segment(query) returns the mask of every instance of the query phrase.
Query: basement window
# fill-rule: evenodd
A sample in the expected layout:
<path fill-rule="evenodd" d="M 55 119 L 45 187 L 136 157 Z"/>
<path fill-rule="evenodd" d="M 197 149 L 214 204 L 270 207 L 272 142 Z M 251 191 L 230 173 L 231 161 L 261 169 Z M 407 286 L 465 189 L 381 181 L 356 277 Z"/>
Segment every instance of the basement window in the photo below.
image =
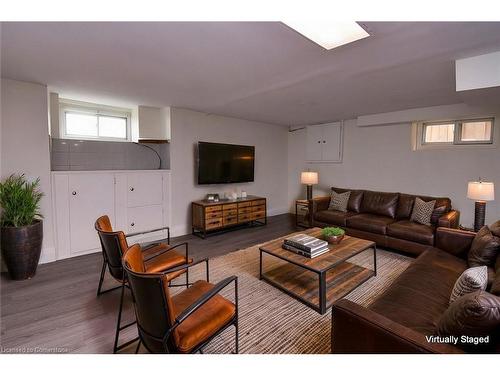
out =
<path fill-rule="evenodd" d="M 416 137 L 418 141 L 417 148 L 424 148 L 436 146 L 474 145 L 493 144 L 493 140 L 494 118 L 483 118 L 479 119 L 473 119 L 432 122 L 415 123 L 417 132 Z"/>
<path fill-rule="evenodd" d="M 131 113 L 124 109 L 120 109 L 88 103 L 69 101 L 65 101 L 60 104 L 60 122 L 62 127 L 61 132 L 63 138 L 93 140 L 118 141 L 126 141 L 130 140 L 130 125 Z"/>

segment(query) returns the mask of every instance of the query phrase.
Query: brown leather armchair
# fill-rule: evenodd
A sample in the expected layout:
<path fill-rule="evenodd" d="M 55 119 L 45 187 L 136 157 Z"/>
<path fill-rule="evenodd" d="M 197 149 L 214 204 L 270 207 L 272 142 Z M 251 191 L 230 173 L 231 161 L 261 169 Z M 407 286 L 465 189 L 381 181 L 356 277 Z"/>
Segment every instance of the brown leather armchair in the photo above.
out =
<path fill-rule="evenodd" d="M 231 276 L 214 285 L 208 282 L 209 276 L 207 259 L 173 268 L 177 271 L 184 270 L 196 265 L 205 262 L 207 268 L 206 281 L 202 280 L 197 281 L 191 286 L 177 294 L 171 295 L 168 284 L 172 279 L 172 273 L 167 272 L 147 273 L 143 264 L 140 245 L 134 245 L 128 249 L 123 258 L 123 265 L 133 297 L 140 341 L 136 350 L 137 354 L 141 344 L 151 353 L 189 353 L 202 352 L 203 348 L 216 336 L 231 325 L 235 325 L 235 353 L 238 353 L 238 299 L 237 276 Z M 235 299 L 234 303 L 221 296 L 219 292 L 234 281 Z"/>
<path fill-rule="evenodd" d="M 123 306 L 124 288 L 128 287 L 126 277 L 122 265 L 122 257 L 128 248 L 127 237 L 130 237 L 160 230 L 166 229 L 168 234 L 167 243 L 155 243 L 145 246 L 142 255 L 144 258 L 145 272 L 159 272 L 170 269 L 174 267 L 192 262 L 188 255 L 188 243 L 182 243 L 174 246 L 170 246 L 170 237 L 168 228 L 162 228 L 147 232 L 135 233 L 126 235 L 121 231 L 113 231 L 110 221 L 108 216 L 101 216 L 96 220 L 95 225 L 101 244 L 102 250 L 103 262 L 97 292 L 97 296 L 121 288 L 121 295 L 113 351 L 115 353 L 138 339 L 135 339 L 119 345 L 118 346 L 119 333 L 136 322 L 132 322 L 121 326 L 121 318 Z M 120 285 L 103 291 L 102 289 L 106 268 L 107 268 L 110 274 Z M 186 275 L 186 283 L 175 286 L 187 286 L 189 282 L 187 270 L 179 270 L 171 274 L 171 280 L 185 273 Z M 185 248 L 185 253 L 181 254 L 174 249 L 182 246 Z"/>

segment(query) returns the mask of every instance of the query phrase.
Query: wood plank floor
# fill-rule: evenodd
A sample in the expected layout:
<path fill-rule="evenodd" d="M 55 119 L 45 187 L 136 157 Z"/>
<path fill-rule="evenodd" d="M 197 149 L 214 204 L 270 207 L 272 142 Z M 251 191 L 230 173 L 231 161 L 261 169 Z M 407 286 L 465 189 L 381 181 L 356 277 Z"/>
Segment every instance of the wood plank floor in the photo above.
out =
<path fill-rule="evenodd" d="M 116 291 L 96 297 L 96 292 L 102 261 L 100 252 L 38 266 L 37 275 L 32 280 L 20 281 L 9 280 L 7 274 L 2 273 L 1 282 L 1 335 L 0 346 L 3 352 L 28 352 L 32 351 L 47 352 L 112 353 L 115 327 L 120 294 Z M 205 240 L 189 235 L 173 238 L 172 244 L 189 241 L 190 255 L 197 259 L 220 256 L 236 250 L 248 247 L 296 231 L 293 215 L 285 214 L 269 218 L 266 226 L 243 229 L 210 237 Z M 124 322 L 134 319 L 129 295 L 126 292 Z M 134 326 L 124 331 L 123 340 L 135 337 L 137 333 Z M 104 287 L 116 286 L 115 282 L 107 275 Z"/>

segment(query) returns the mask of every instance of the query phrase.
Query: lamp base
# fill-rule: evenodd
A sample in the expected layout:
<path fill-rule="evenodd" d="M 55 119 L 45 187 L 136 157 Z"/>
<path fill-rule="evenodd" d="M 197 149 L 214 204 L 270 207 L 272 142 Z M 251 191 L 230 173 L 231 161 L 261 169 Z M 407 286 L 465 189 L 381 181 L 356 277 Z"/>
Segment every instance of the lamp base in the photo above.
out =
<path fill-rule="evenodd" d="M 474 228 L 474 231 L 477 232 L 484 226 L 485 220 L 485 216 L 486 202 L 484 201 L 476 201 L 475 204 Z"/>
<path fill-rule="evenodd" d="M 307 200 L 311 200 L 312 198 L 312 185 L 307 185 Z"/>

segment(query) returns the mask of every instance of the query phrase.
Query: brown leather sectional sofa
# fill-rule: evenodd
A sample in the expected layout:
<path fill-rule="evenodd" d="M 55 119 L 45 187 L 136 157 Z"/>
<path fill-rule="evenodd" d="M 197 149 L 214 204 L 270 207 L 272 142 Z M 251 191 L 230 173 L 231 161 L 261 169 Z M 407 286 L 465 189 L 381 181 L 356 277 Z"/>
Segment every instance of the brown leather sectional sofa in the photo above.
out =
<path fill-rule="evenodd" d="M 420 254 L 435 243 L 435 232 L 437 227 L 457 228 L 459 223 L 459 212 L 452 209 L 450 198 L 440 197 L 417 196 L 424 201 L 436 200 L 435 206 L 431 221 L 431 226 L 419 224 L 410 220 L 412 210 L 416 195 L 362 190 L 347 189 L 332 187 L 337 193 L 351 191 L 346 212 L 328 210 L 330 197 L 316 197 L 309 201 L 309 214 L 310 225 L 319 227 L 332 226 L 339 226 L 345 228 L 348 235 L 374 241 L 377 245 L 402 251 L 416 255 Z"/>
<path fill-rule="evenodd" d="M 500 329 L 494 332 L 489 343 L 476 346 L 466 346 L 427 342 L 426 336 L 436 335 L 438 321 L 449 305 L 449 300 L 454 284 L 459 276 L 467 267 L 467 255 L 476 233 L 453 229 L 437 228 L 434 247 L 428 247 L 390 287 L 367 308 L 345 299 L 335 302 L 332 308 L 332 352 L 337 353 L 462 353 L 471 351 L 475 352 L 500 353 Z M 481 323 L 479 319 L 487 319 L 477 312 L 476 325 Z M 500 266 L 500 253 L 495 264 Z M 492 268 L 488 273 L 495 272 Z"/>

